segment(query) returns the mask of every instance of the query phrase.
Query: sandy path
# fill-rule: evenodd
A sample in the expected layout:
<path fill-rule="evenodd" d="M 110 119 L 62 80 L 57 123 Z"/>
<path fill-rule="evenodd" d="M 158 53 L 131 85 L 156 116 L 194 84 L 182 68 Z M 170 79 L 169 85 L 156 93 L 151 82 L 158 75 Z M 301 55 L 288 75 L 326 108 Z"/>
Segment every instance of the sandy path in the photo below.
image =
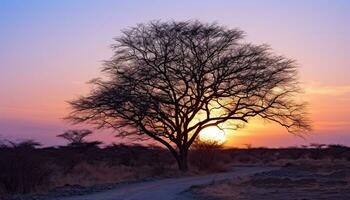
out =
<path fill-rule="evenodd" d="M 268 171 L 272 170 L 277 168 L 263 167 L 239 167 L 230 172 L 221 173 L 199 176 L 179 178 L 172 178 L 148 182 L 143 182 L 126 185 L 113 189 L 101 192 L 86 195 L 60 198 L 55 198 L 51 200 L 148 200 L 146 199 L 155 200 L 169 200 L 182 199 L 180 193 L 184 191 L 193 185 L 208 184 L 213 181 L 217 181 L 226 179 L 246 176 L 261 172 Z"/>

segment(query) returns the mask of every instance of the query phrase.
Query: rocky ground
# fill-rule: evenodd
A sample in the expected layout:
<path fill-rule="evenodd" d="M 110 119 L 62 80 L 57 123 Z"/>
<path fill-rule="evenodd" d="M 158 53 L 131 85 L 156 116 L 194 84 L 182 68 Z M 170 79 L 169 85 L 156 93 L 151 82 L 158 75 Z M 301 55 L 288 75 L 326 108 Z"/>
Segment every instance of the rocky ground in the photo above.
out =
<path fill-rule="evenodd" d="M 212 183 L 208 185 L 196 186 L 192 187 L 188 192 L 192 195 L 193 199 L 214 200 L 299 200 L 350 200 L 350 167 L 345 165 L 324 167 L 297 166 L 292 165 L 281 168 L 282 169 L 257 174 L 248 178 L 237 179 L 233 180 L 227 180 L 220 182 Z"/>

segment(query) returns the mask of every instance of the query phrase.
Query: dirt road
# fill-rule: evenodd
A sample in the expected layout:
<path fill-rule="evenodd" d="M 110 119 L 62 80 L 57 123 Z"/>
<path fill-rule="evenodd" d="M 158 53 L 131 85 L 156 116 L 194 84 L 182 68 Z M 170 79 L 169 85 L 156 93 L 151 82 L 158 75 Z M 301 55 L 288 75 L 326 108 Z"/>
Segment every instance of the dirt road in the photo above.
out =
<path fill-rule="evenodd" d="M 276 168 L 264 167 L 240 167 L 235 169 L 231 172 L 219 173 L 201 176 L 186 177 L 178 178 L 172 178 L 154 181 L 137 183 L 126 185 L 113 189 L 101 192 L 79 196 L 59 198 L 55 198 L 51 200 L 149 200 L 177 200 L 188 199 L 188 197 L 182 196 L 181 193 L 189 188 L 194 185 L 208 184 L 214 181 L 218 181 L 231 178 L 237 178 L 252 175 L 256 173 L 268 171 L 275 169 Z"/>

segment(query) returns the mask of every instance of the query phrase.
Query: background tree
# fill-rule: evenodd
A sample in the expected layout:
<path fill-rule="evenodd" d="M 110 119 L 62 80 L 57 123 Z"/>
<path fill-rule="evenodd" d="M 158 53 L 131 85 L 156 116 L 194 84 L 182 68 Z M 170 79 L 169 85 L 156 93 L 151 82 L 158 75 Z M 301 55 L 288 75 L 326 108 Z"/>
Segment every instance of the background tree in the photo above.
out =
<path fill-rule="evenodd" d="M 33 140 L 29 139 L 28 139 L 21 141 L 17 142 L 8 140 L 2 141 L 0 141 L 0 148 L 4 148 L 21 149 L 26 149 L 26 150 L 30 149 L 34 149 L 38 147 L 42 146 L 42 144 Z"/>
<path fill-rule="evenodd" d="M 93 133 L 91 130 L 83 129 L 81 130 L 70 130 L 66 131 L 62 134 L 57 135 L 57 137 L 60 137 L 66 140 L 71 144 L 80 144 L 85 142 L 85 138 Z"/>
<path fill-rule="evenodd" d="M 242 42 L 243 32 L 237 29 L 231 29 L 215 24 L 207 24 L 196 21 L 178 22 L 156 22 L 141 24 L 123 31 L 123 35 L 115 39 L 116 44 L 112 46 L 115 53 L 111 60 L 106 61 L 103 71 L 108 77 L 104 79 L 96 79 L 91 82 L 94 87 L 89 95 L 70 102 L 73 110 L 69 118 L 75 122 L 87 122 L 95 124 L 99 128 L 105 127 L 117 129 L 116 133 L 120 136 L 138 135 L 142 136 L 146 135 L 167 147 L 176 159 L 181 170 L 187 170 L 187 159 L 188 149 L 203 129 L 210 126 L 218 126 L 229 122 L 232 128 L 240 127 L 241 123 L 247 123 L 252 117 L 258 117 L 275 122 L 285 127 L 290 133 L 299 134 L 310 129 L 308 121 L 305 116 L 304 103 L 297 102 L 294 98 L 299 92 L 296 65 L 294 61 L 272 53 L 269 47 L 265 45 L 255 45 Z"/>

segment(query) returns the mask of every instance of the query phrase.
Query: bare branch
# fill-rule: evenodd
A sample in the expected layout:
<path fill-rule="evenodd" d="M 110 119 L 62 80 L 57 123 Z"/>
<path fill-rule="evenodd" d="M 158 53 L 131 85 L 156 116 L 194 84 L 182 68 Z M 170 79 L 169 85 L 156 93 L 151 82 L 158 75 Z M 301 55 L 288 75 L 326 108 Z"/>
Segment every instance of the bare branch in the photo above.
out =
<path fill-rule="evenodd" d="M 95 79 L 90 83 L 95 86 L 89 95 L 70 102 L 73 111 L 68 118 L 76 123 L 84 122 L 93 123 L 99 128 L 116 128 L 118 136 L 145 135 L 163 144 L 171 151 L 178 161 L 187 154 L 187 150 L 197 137 L 201 130 L 209 126 L 231 123 L 235 124 L 234 129 L 241 127 L 252 118 L 257 117 L 280 124 L 293 134 L 300 134 L 310 130 L 310 124 L 305 111 L 305 103 L 296 101 L 294 97 L 300 93 L 297 78 L 297 71 L 295 62 L 282 56 L 275 55 L 267 45 L 255 45 L 242 42 L 244 33 L 237 29 L 229 29 L 217 24 L 207 24 L 196 21 L 177 22 L 173 21 L 167 22 L 154 21 L 147 24 L 140 24 L 124 31 L 122 36 L 115 39 L 116 43 L 112 46 L 115 53 L 111 60 L 105 62 L 103 73 L 107 74 L 107 79 Z"/>

